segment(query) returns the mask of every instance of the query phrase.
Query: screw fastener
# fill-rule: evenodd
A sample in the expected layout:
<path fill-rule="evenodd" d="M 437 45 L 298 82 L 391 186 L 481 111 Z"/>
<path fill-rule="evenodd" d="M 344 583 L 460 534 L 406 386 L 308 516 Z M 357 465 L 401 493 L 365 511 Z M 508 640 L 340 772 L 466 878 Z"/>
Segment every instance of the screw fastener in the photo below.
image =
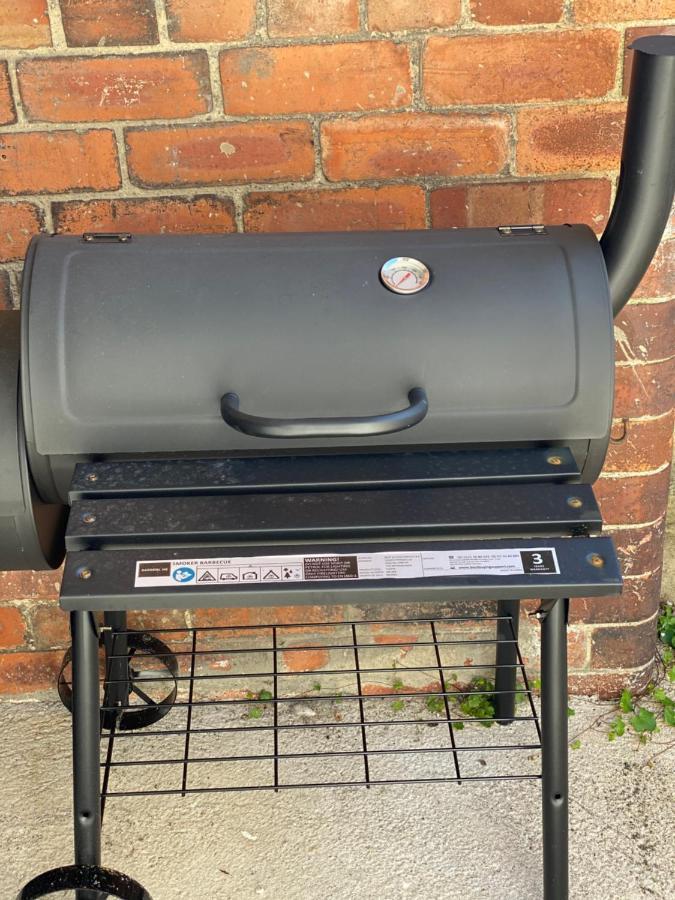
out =
<path fill-rule="evenodd" d="M 98 475 L 95 473 L 89 473 L 86 478 L 87 482 L 94 483 L 98 481 Z"/>
<path fill-rule="evenodd" d="M 82 580 L 87 580 L 91 578 L 93 574 L 92 570 L 85 567 L 80 569 L 77 573 L 78 577 Z"/>
<path fill-rule="evenodd" d="M 559 456 L 554 455 L 547 458 L 547 462 L 551 465 L 557 466 L 562 465 L 563 459 Z"/>
<path fill-rule="evenodd" d="M 96 522 L 96 516 L 91 513 L 85 513 L 82 517 L 82 522 L 88 525 L 92 524 Z"/>
<path fill-rule="evenodd" d="M 567 504 L 571 507 L 577 509 L 583 507 L 583 501 L 578 497 L 568 497 Z"/>
<path fill-rule="evenodd" d="M 597 568 L 600 568 L 604 566 L 605 562 L 604 558 L 598 554 L 593 554 L 589 557 L 589 561 L 591 565 Z"/>

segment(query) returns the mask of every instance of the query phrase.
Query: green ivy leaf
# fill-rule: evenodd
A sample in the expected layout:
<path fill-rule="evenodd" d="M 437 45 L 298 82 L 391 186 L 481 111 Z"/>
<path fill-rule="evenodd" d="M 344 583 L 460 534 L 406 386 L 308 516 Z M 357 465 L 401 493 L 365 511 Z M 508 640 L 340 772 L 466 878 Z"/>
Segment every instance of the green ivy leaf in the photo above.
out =
<path fill-rule="evenodd" d="M 568 706 L 567 709 L 567 714 L 568 718 L 571 717 L 573 717 L 575 714 L 575 710 L 572 708 Z"/>
<path fill-rule="evenodd" d="M 614 741 L 618 737 L 622 737 L 625 732 L 625 723 L 622 717 L 619 715 L 611 722 L 608 737 L 609 741 Z"/>
<path fill-rule="evenodd" d="M 622 692 L 619 704 L 622 712 L 627 713 L 634 711 L 633 698 L 630 690 L 625 688 Z"/>
<path fill-rule="evenodd" d="M 655 715 L 651 711 L 644 707 L 639 707 L 634 715 L 630 720 L 630 724 L 635 731 L 641 735 L 648 732 L 651 733 L 657 731 L 657 720 Z"/>
<path fill-rule="evenodd" d="M 575 750 L 576 750 L 580 749 L 581 745 L 581 741 L 578 737 L 570 743 L 570 749 Z"/>
<path fill-rule="evenodd" d="M 399 699 L 392 702 L 392 708 L 395 712 L 399 712 L 405 709 L 405 702 L 403 699 Z"/>
<path fill-rule="evenodd" d="M 250 719 L 257 719 L 261 718 L 263 714 L 263 710 L 259 707 L 254 707 L 250 709 L 248 714 Z"/>
<path fill-rule="evenodd" d="M 258 695 L 258 699 L 263 702 L 272 701 L 272 693 L 267 690 L 261 690 Z"/>
<path fill-rule="evenodd" d="M 664 708 L 664 720 L 667 725 L 671 727 L 675 727 L 675 704 L 671 704 Z"/>

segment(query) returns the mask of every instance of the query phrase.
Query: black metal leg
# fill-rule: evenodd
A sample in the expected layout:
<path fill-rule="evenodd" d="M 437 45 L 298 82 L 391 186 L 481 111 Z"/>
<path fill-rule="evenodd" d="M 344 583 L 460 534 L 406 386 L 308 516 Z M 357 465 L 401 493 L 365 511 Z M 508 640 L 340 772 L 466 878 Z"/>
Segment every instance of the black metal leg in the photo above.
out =
<path fill-rule="evenodd" d="M 544 900 L 568 900 L 568 795 L 567 638 L 566 632 L 568 600 L 560 599 L 542 603 L 541 669 L 542 785 L 543 825 Z"/>
<path fill-rule="evenodd" d="M 100 865 L 101 857 L 100 768 L 99 752 L 100 730 L 99 669 L 98 655 L 99 641 L 93 613 L 78 611 L 71 613 L 73 707 L 72 714 L 75 865 Z M 98 900 L 100 895 L 98 891 L 78 890 L 76 894 L 77 900 Z"/>
<path fill-rule="evenodd" d="M 495 719 L 502 725 L 507 725 L 512 721 L 515 714 L 515 698 L 517 667 L 517 647 L 516 643 L 518 636 L 520 600 L 500 600 L 498 604 L 497 645 L 496 653 L 495 698 Z"/>
<path fill-rule="evenodd" d="M 104 702 L 105 707 L 117 705 L 126 706 L 129 701 L 130 686 L 129 673 L 127 626 L 127 611 L 104 612 L 104 624 L 108 630 L 104 631 L 104 645 L 106 657 L 106 677 L 107 681 Z"/>

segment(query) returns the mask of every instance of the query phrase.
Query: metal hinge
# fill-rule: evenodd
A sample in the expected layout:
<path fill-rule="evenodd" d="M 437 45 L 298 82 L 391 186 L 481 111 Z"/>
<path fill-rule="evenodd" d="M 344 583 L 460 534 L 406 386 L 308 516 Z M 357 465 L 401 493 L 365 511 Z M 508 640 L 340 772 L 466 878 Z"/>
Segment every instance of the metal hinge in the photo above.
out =
<path fill-rule="evenodd" d="M 117 233 L 91 232 L 87 232 L 82 235 L 82 241 L 89 243 L 129 243 L 132 239 L 132 234 L 127 232 Z"/>
<path fill-rule="evenodd" d="M 544 225 L 514 225 L 512 226 L 499 226 L 497 229 L 500 234 L 505 236 L 526 235 L 530 234 L 543 235 L 548 234 Z"/>

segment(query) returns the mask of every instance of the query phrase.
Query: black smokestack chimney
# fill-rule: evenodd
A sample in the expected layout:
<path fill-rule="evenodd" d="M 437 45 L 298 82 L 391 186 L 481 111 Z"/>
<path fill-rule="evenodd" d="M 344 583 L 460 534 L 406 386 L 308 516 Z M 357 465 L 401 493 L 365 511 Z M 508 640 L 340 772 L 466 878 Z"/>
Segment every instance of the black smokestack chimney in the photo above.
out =
<path fill-rule="evenodd" d="M 614 316 L 625 306 L 647 269 L 659 244 L 669 216 L 675 191 L 675 36 L 656 35 L 640 38 L 631 45 L 634 54 L 618 189 L 608 224 L 600 242 L 607 268 Z"/>

